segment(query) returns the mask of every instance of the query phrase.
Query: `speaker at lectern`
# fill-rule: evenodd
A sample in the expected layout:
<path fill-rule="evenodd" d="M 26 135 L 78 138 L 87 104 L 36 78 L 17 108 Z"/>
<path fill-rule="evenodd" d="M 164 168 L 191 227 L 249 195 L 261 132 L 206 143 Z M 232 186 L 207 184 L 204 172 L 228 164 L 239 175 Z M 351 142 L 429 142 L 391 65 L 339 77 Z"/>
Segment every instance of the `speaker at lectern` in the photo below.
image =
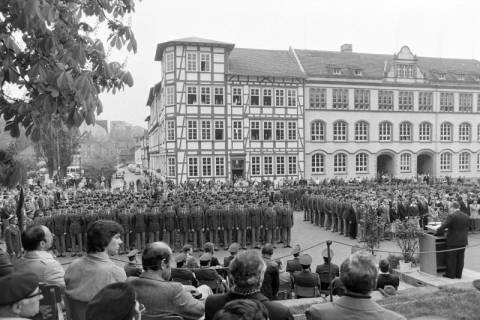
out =
<path fill-rule="evenodd" d="M 421 235 L 419 239 L 420 263 L 420 271 L 436 276 L 440 273 L 444 273 L 446 269 L 446 256 L 445 252 L 434 252 L 437 251 L 446 250 L 446 237 L 442 236 L 436 236 L 434 235 L 440 224 L 433 223 L 426 226 L 426 232 Z"/>

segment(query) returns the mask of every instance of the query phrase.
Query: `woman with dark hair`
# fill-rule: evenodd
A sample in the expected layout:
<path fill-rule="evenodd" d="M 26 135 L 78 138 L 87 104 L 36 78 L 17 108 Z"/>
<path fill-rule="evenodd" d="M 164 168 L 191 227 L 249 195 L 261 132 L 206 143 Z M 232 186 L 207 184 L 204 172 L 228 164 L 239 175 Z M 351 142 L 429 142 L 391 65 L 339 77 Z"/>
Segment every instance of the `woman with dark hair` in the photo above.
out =
<path fill-rule="evenodd" d="M 85 319 L 85 310 L 87 302 L 91 300 L 100 290 L 109 284 L 117 282 L 124 282 L 127 278 L 125 272 L 121 267 L 117 266 L 111 261 L 110 256 L 117 255 L 122 244 L 121 235 L 123 231 L 122 227 L 116 222 L 108 220 L 100 220 L 91 224 L 87 230 L 87 255 L 72 262 L 65 272 L 66 294 L 70 303 L 70 307 L 78 312 L 72 312 L 72 316 L 74 320 L 81 320 Z"/>

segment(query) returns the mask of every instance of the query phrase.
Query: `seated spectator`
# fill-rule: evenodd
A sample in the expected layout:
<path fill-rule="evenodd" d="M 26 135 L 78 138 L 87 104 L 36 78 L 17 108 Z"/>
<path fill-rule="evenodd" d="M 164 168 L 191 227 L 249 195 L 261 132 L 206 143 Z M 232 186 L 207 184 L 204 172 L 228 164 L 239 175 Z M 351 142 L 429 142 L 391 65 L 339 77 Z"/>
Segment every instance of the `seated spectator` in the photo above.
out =
<path fill-rule="evenodd" d="M 9 274 L 13 272 L 13 266 L 11 262 L 9 254 L 7 254 L 1 247 L 0 249 L 0 277 L 2 277 Z"/>
<path fill-rule="evenodd" d="M 267 267 L 264 277 L 261 289 L 262 294 L 263 294 L 271 300 L 275 300 L 279 289 L 279 273 L 278 266 L 275 261 L 271 260 L 272 254 L 273 256 L 274 249 L 272 244 L 267 244 L 262 247 L 261 251 L 263 259 Z"/>
<path fill-rule="evenodd" d="M 144 305 L 146 309 L 145 315 L 154 316 L 173 314 L 179 315 L 185 319 L 198 319 L 202 317 L 204 313 L 204 302 L 200 300 L 196 300 L 180 283 L 167 281 L 171 278 L 172 254 L 172 250 L 165 242 L 155 242 L 147 245 L 142 256 L 142 261 L 144 272 L 138 277 L 131 277 L 127 279 L 127 283 L 131 284 L 137 294 L 138 301 Z"/>
<path fill-rule="evenodd" d="M 287 264 L 286 271 L 292 273 L 296 271 L 300 271 L 303 269 L 302 268 L 299 262 L 299 257 L 301 250 L 301 248 L 299 244 L 296 244 L 292 250 L 291 253 L 292 254 L 294 258 L 290 260 L 287 261 Z"/>
<path fill-rule="evenodd" d="M 214 245 L 212 242 L 208 242 L 204 244 L 204 251 L 205 253 L 209 253 L 211 254 L 211 258 L 210 265 L 212 267 L 220 266 L 220 264 L 217 258 L 215 257 L 214 256 Z"/>
<path fill-rule="evenodd" d="M 230 245 L 228 249 L 230 256 L 225 257 L 223 266 L 225 267 L 229 267 L 230 262 L 232 261 L 238 252 L 240 246 L 241 245 L 235 242 L 231 244 Z"/>
<path fill-rule="evenodd" d="M 185 266 L 189 258 L 193 256 L 193 247 L 189 244 L 185 244 L 182 249 L 182 253 L 177 256 L 175 260 L 176 260 L 176 266 L 177 268 L 181 268 Z"/>
<path fill-rule="evenodd" d="M 14 272 L 0 278 L 0 319 L 32 319 L 39 314 L 40 301 L 43 297 L 39 287 L 39 279 L 37 275 L 33 273 Z"/>
<path fill-rule="evenodd" d="M 103 288 L 107 285 L 112 283 L 125 281 L 127 277 L 124 270 L 116 265 L 109 257 L 118 254 L 122 242 L 121 238 L 122 228 L 118 223 L 108 220 L 98 220 L 91 224 L 87 230 L 87 255 L 73 261 L 65 271 L 66 294 L 68 298 L 70 308 L 76 311 L 71 313 L 75 319 L 85 319 L 86 304 Z"/>
<path fill-rule="evenodd" d="M 142 272 L 142 268 L 138 267 L 137 260 L 138 251 L 139 250 L 135 249 L 130 251 L 127 255 L 128 260 L 129 260 L 127 264 L 124 265 L 124 270 L 126 274 L 127 277 L 134 276 L 139 276 Z"/>
<path fill-rule="evenodd" d="M 269 313 L 270 320 L 283 320 L 287 319 L 292 320 L 293 316 L 287 306 L 271 301 L 260 292 L 266 268 L 266 264 L 256 250 L 248 250 L 238 254 L 231 263 L 229 268 L 232 281 L 232 285 L 228 293 L 211 295 L 207 298 L 205 306 L 205 320 L 212 320 L 216 312 L 223 308 L 227 303 L 234 300 L 243 299 L 256 300 L 264 304 Z"/>
<path fill-rule="evenodd" d="M 145 311 L 145 307 L 137 301 L 135 291 L 131 285 L 121 282 L 116 282 L 118 283 L 109 284 L 97 293 L 87 305 L 86 316 L 88 320 L 141 320 L 141 313 Z"/>
<path fill-rule="evenodd" d="M 311 256 L 307 254 L 301 255 L 299 261 L 303 271 L 295 271 L 293 274 L 294 288 L 295 294 L 297 298 L 316 297 L 320 295 L 321 288 L 319 274 L 310 272 L 310 266 L 312 262 Z"/>
<path fill-rule="evenodd" d="M 318 304 L 311 306 L 306 312 L 307 319 L 312 320 L 337 320 L 358 319 L 381 320 L 407 320 L 401 315 L 382 307 L 375 302 L 371 300 L 370 293 L 374 290 L 377 276 L 377 270 L 372 256 L 366 252 L 357 252 L 345 260 L 341 266 L 341 280 L 346 289 L 345 295 L 334 302 Z"/>
<path fill-rule="evenodd" d="M 333 296 L 342 296 L 345 294 L 346 290 L 346 289 L 339 277 L 335 277 L 332 281 L 330 285 L 332 291 L 331 292 Z"/>
<path fill-rule="evenodd" d="M 334 255 L 333 249 L 330 249 L 330 259 L 328 256 L 328 250 L 327 248 L 322 251 L 323 261 L 324 259 L 324 264 L 316 266 L 316 273 L 319 275 L 321 283 L 321 290 L 324 291 L 329 290 L 330 283 L 334 278 L 339 276 L 339 267 L 331 262 Z"/>
<path fill-rule="evenodd" d="M 63 290 L 65 289 L 64 270 L 60 263 L 58 262 L 48 250 L 52 247 L 53 241 L 53 236 L 51 232 L 46 226 L 38 225 L 33 225 L 21 233 L 22 245 L 25 251 L 24 256 L 16 261 L 15 270 L 21 272 L 32 272 L 37 275 L 42 283 L 52 285 L 57 285 Z"/>
<path fill-rule="evenodd" d="M 218 273 L 215 269 L 210 268 L 210 264 L 212 260 L 212 257 L 210 253 L 204 253 L 200 258 L 200 269 L 195 269 L 195 276 L 199 284 L 204 284 L 209 286 L 213 291 L 217 293 L 224 292 L 226 288 L 224 281 L 225 281 Z"/>
<path fill-rule="evenodd" d="M 227 303 L 224 307 L 215 314 L 214 320 L 269 320 L 268 311 L 264 305 L 260 301 L 256 300 L 246 299 L 238 299 Z"/>
<path fill-rule="evenodd" d="M 284 269 L 282 267 L 282 262 L 280 260 L 276 261 L 277 265 L 278 265 L 279 271 L 279 290 L 277 296 L 280 300 L 290 299 L 292 295 L 293 285 L 293 279 L 291 274 Z"/>
<path fill-rule="evenodd" d="M 398 291 L 399 282 L 399 278 L 397 275 L 391 274 L 389 272 L 389 263 L 387 260 L 383 259 L 379 262 L 379 266 L 380 272 L 377 279 L 377 284 L 376 289 L 384 289 L 385 285 L 390 285 L 394 287 L 396 291 L 397 289 Z"/>

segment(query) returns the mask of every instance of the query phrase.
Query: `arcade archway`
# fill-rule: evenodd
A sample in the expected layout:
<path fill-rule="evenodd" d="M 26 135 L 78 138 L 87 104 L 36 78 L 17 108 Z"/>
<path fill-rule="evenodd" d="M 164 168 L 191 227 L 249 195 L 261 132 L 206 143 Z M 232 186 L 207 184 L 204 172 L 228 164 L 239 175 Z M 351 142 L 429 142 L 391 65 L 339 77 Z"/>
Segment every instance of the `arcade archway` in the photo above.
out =
<path fill-rule="evenodd" d="M 433 159 L 433 155 L 429 153 L 422 153 L 417 156 L 417 174 L 420 175 L 428 175 L 433 176 L 434 172 L 433 171 L 434 166 Z"/>
<path fill-rule="evenodd" d="M 394 159 L 393 155 L 389 154 L 381 154 L 377 156 L 377 175 L 380 176 L 384 176 L 382 175 L 389 176 L 394 176 Z"/>

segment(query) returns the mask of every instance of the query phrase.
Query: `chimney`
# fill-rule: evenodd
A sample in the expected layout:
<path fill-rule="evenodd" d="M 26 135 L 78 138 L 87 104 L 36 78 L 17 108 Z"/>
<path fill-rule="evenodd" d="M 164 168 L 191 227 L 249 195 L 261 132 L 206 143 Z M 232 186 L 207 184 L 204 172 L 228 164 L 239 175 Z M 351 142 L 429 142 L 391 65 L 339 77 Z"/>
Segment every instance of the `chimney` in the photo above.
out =
<path fill-rule="evenodd" d="M 350 52 L 354 51 L 352 49 L 352 44 L 343 44 L 341 47 L 341 52 Z"/>

